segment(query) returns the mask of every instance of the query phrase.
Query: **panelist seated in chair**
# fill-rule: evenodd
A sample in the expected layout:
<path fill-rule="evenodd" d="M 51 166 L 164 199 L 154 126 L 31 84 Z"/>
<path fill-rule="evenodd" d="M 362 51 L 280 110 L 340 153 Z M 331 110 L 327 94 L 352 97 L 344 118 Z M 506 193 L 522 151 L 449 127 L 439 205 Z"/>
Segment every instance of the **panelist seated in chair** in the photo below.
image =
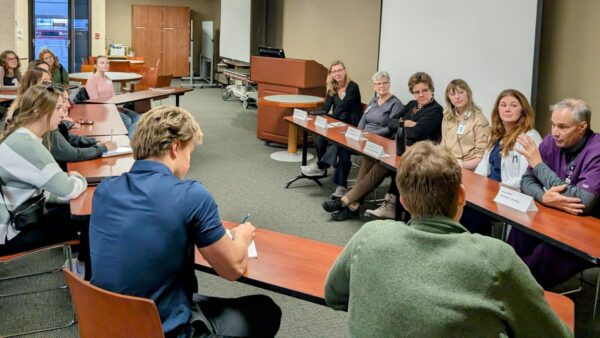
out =
<path fill-rule="evenodd" d="M 237 280 L 246 269 L 248 261 L 247 250 L 256 230 L 248 221 L 232 229 L 231 239 L 226 233 L 221 221 L 216 202 L 204 186 L 197 181 L 184 179 L 190 165 L 192 151 L 202 140 L 203 135 L 198 124 L 189 112 L 178 107 L 159 107 L 143 115 L 131 143 L 136 161 L 128 173 L 102 181 L 95 191 L 90 226 L 90 247 L 92 267 L 91 284 L 113 292 L 152 299 L 156 303 L 166 337 L 182 337 L 212 335 L 241 337 L 246 336 L 273 337 L 279 329 L 281 313 L 279 308 L 268 296 L 258 295 L 229 299 L 212 297 L 196 294 L 198 288 L 194 267 L 196 246 L 219 275 L 229 280 Z"/>
<path fill-rule="evenodd" d="M 19 101 L 19 113 L 8 128 L 0 137 L 0 174 L 2 195 L 0 202 L 0 256 L 30 250 L 58 242 L 77 238 L 77 226 L 71 219 L 68 201 L 77 197 L 83 193 L 87 186 L 86 179 L 76 172 L 63 172 L 50 153 L 42 144 L 42 139 L 47 132 L 56 128 L 63 117 L 61 90 L 51 85 L 34 85 L 25 92 Z M 41 194 L 47 197 L 45 201 L 40 202 L 45 206 L 42 217 L 23 228 L 11 220 L 10 213 L 15 211 L 19 207 L 33 201 Z"/>
<path fill-rule="evenodd" d="M 455 157 L 442 146 L 425 141 L 416 143 L 403 156 L 396 178 L 401 202 L 414 218 L 407 223 L 389 220 L 380 220 L 367 223 L 350 240 L 330 270 L 325 284 L 325 298 L 327 305 L 334 309 L 348 312 L 347 336 L 354 337 L 538 337 L 572 337 L 571 332 L 553 311 L 545 299 L 543 290 L 511 247 L 502 241 L 471 233 L 458 222 L 466 201 L 465 187 L 461 183 L 462 174 L 461 167 Z"/>
<path fill-rule="evenodd" d="M 105 98 L 110 98 L 115 96 L 115 92 L 112 80 L 105 73 L 109 71 L 110 64 L 108 58 L 105 56 L 97 56 L 95 59 L 94 71 L 92 76 L 87 80 L 85 88 L 90 99 Z M 132 110 L 119 106 L 118 109 L 122 119 L 128 131 L 129 138 L 133 137 L 137 124 L 140 118 L 140 114 Z"/>
<path fill-rule="evenodd" d="M 390 92 L 390 76 L 388 72 L 384 71 L 378 71 L 371 78 L 376 95 L 369 103 L 359 123 L 358 127 L 367 132 L 380 135 L 389 138 L 393 138 L 393 133 L 388 126 L 388 122 L 392 119 L 398 118 L 404 106 L 400 100 Z M 358 218 L 358 209 L 365 196 L 378 187 L 389 172 L 388 170 L 379 164 L 379 161 L 363 155 L 354 188 L 350 189 L 341 197 L 346 205 L 352 204 L 353 210 L 344 209 L 340 212 L 335 212 L 330 215 L 335 220 L 344 220 L 350 218 Z M 323 205 L 325 210 L 329 210 L 330 205 L 334 207 L 340 205 L 341 201 L 325 201 Z M 350 201 L 357 201 L 351 204 Z"/>
<path fill-rule="evenodd" d="M 326 96 L 326 101 L 322 110 L 329 115 L 331 109 L 330 116 L 334 118 L 354 126 L 358 124 L 362 116 L 361 99 L 359 87 L 348 75 L 345 65 L 341 61 L 337 60 L 330 65 L 326 82 L 327 87 Z M 347 188 L 347 179 L 352 166 L 351 159 L 351 151 L 333 144 L 328 147 L 328 139 L 321 137 L 316 137 L 315 143 L 317 160 L 305 166 L 301 166 L 301 170 L 302 174 L 308 177 L 316 177 L 325 176 L 328 168 L 333 166 L 335 169 L 332 179 L 337 186 L 333 196 L 337 197 L 341 197 Z"/>
<path fill-rule="evenodd" d="M 529 137 L 521 136 L 517 140 L 522 147 L 517 151 L 527 159 L 529 168 L 521 180 L 521 190 L 544 205 L 577 215 L 591 215 L 597 218 L 600 216 L 600 135 L 590 130 L 591 110 L 584 101 L 575 99 L 564 99 L 551 107 L 551 134 L 547 135 L 539 146 Z M 529 267 L 540 284 L 546 288 L 550 288 L 562 282 L 585 268 L 592 267 L 590 263 L 555 246 L 544 242 L 513 228 L 509 236 L 508 241 Z"/>

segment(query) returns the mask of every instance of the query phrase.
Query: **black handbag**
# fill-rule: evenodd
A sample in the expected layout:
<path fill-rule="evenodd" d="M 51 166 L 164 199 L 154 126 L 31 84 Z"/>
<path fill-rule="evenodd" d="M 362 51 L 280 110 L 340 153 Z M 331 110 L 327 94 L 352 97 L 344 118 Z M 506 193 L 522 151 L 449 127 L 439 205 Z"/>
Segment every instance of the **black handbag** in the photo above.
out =
<path fill-rule="evenodd" d="M 6 204 L 7 201 L 3 193 L 4 182 L 0 177 L 0 194 L 3 199 L 5 207 L 9 214 L 9 224 L 13 224 L 16 230 L 22 231 L 37 224 L 41 224 L 44 213 L 45 201 L 44 192 L 38 195 L 30 198 L 19 206 L 14 211 L 9 210 Z"/>

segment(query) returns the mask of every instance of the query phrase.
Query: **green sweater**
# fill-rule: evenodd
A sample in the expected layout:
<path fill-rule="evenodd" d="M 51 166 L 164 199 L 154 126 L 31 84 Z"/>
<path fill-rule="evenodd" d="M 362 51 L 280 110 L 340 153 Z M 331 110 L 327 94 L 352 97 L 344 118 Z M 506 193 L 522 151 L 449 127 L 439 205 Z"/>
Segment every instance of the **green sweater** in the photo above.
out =
<path fill-rule="evenodd" d="M 69 79 L 67 71 L 62 64 L 59 63 L 57 68 L 52 72 L 52 82 L 60 84 L 68 85 L 69 83 Z"/>
<path fill-rule="evenodd" d="M 542 288 L 536 282 L 525 265 L 510 246 L 498 240 L 470 233 L 462 226 L 449 217 L 414 220 L 406 223 L 391 221 L 376 221 L 365 224 L 348 243 L 330 270 L 325 287 L 325 300 L 331 308 L 349 312 L 348 333 L 350 337 L 453 337 L 462 336 L 489 337 L 572 337 L 571 333 L 545 301 Z"/>

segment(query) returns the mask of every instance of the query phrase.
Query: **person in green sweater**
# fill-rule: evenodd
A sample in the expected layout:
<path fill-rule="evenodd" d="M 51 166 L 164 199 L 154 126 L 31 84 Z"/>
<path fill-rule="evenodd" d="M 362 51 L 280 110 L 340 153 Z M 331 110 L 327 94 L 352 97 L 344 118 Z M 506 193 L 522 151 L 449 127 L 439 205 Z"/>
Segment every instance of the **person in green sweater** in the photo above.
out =
<path fill-rule="evenodd" d="M 527 267 L 508 244 L 492 238 L 470 233 L 459 222 L 465 203 L 465 189 L 461 182 L 461 168 L 454 156 L 441 146 L 425 141 L 413 145 L 403 156 L 396 179 L 402 205 L 411 213 L 413 219 L 407 223 L 388 220 L 373 221 L 366 224 L 353 236 L 330 270 L 325 287 L 325 299 L 328 307 L 349 312 L 347 332 L 350 337 L 453 337 L 464 336 L 487 337 L 572 337 L 572 333 L 553 311 L 544 298 L 543 290 L 532 276 Z"/>
<path fill-rule="evenodd" d="M 58 57 L 48 48 L 44 48 L 39 52 L 38 59 L 46 62 L 49 66 L 50 70 L 49 70 L 52 76 L 52 82 L 58 84 L 69 85 L 69 80 L 68 73 L 64 66 L 59 63 Z"/>

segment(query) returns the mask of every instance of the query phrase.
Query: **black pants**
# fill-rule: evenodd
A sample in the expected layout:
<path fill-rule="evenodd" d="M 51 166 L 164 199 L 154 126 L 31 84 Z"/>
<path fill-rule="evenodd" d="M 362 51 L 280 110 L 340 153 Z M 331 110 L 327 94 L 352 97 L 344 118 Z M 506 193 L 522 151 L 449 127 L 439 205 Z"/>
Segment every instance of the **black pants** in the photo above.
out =
<path fill-rule="evenodd" d="M 193 299 L 192 316 L 192 320 L 193 337 L 209 337 L 220 336 L 243 337 L 274 337 L 279 330 L 282 312 L 278 305 L 269 297 L 262 295 L 254 295 L 235 298 L 226 298 L 210 297 L 198 294 L 194 294 Z"/>
<path fill-rule="evenodd" d="M 331 167 L 335 168 L 332 180 L 336 185 L 347 187 L 348 183 L 347 180 L 352 166 L 351 157 L 351 151 L 345 148 L 333 144 L 328 147 L 328 140 L 322 137 L 318 137 L 315 142 L 315 146 L 317 155 L 317 164 L 320 169 L 325 169 Z"/>
<path fill-rule="evenodd" d="M 58 204 L 47 205 L 47 212 L 44 216 L 42 224 L 32 226 L 24 231 L 22 231 L 15 237 L 0 246 L 0 256 L 12 254 L 26 251 L 73 239 L 77 239 L 77 224 L 71 220 L 69 205 Z"/>

